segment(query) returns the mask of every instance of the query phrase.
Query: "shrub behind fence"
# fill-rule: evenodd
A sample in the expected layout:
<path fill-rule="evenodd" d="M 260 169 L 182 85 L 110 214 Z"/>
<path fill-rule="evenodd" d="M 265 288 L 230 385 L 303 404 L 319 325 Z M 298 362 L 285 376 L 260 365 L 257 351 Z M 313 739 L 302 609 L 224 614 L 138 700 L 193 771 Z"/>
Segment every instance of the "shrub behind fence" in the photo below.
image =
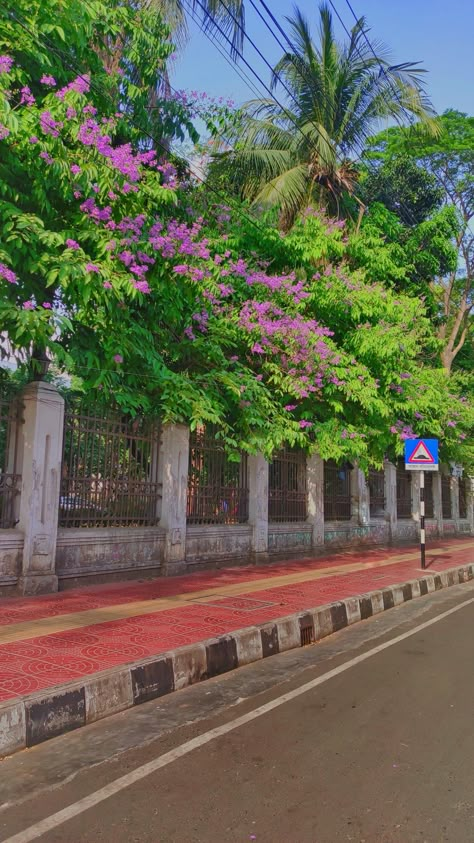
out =
<path fill-rule="evenodd" d="M 246 454 L 242 454 L 239 462 L 231 460 L 217 437 L 217 430 L 213 425 L 206 425 L 191 432 L 190 439 L 187 505 L 187 524 L 226 524 L 247 523 L 249 515 L 248 462 Z"/>
<path fill-rule="evenodd" d="M 159 425 L 156 421 L 122 416 L 117 412 L 106 413 L 97 408 L 73 407 L 66 408 L 59 517 L 59 527 L 111 527 L 152 526 L 157 524 L 159 519 L 160 485 L 158 480 Z"/>
<path fill-rule="evenodd" d="M 269 493 L 268 516 L 270 522 L 292 522 L 305 521 L 307 516 L 307 490 L 306 467 L 306 456 L 303 451 L 287 448 L 280 451 L 269 464 Z"/>
<path fill-rule="evenodd" d="M 19 408 L 17 400 L 0 396 L 0 528 L 6 529 L 15 527 L 17 518 L 16 505 L 20 489 L 21 476 L 17 471 L 17 461 L 18 427 L 19 423 L 18 414 Z"/>

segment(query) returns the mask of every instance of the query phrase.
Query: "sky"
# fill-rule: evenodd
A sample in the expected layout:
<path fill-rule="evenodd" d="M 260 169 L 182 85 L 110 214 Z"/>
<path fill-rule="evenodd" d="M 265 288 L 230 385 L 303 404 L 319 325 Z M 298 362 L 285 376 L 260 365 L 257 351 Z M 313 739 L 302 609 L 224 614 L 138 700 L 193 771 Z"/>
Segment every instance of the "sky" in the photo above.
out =
<path fill-rule="evenodd" d="M 353 0 L 352 5 L 357 15 L 365 15 L 371 28 L 370 39 L 382 41 L 390 47 L 394 63 L 405 61 L 420 61 L 427 70 L 426 86 L 435 108 L 440 113 L 449 107 L 474 115 L 474 4 L 468 0 L 404 0 Z M 217 97 L 231 98 L 239 104 L 257 95 L 236 72 L 251 74 L 242 61 L 235 67 L 223 58 L 216 48 L 191 20 L 190 39 L 184 50 L 176 59 L 171 81 L 174 88 L 203 91 Z M 247 0 L 246 30 L 271 65 L 277 61 L 282 51 Z M 268 84 L 270 73 L 268 68 L 247 41 L 243 56 L 259 74 L 264 83 Z M 266 0 L 274 15 L 288 32 L 285 15 L 290 15 L 294 4 L 289 0 Z M 316 24 L 318 16 L 318 2 L 314 0 L 299 0 L 299 8 Z M 355 21 L 345 0 L 333 0 L 348 29 Z M 348 38 L 336 19 L 336 31 L 340 37 Z M 253 79 L 253 83 L 261 95 L 266 93 L 261 83 Z"/>

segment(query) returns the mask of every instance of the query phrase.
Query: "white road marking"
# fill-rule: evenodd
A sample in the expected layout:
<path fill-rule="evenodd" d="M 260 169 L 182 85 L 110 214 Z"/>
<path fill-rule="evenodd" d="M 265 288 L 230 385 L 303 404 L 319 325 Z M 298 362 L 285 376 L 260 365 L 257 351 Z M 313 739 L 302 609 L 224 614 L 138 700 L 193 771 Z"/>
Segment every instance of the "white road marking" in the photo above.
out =
<path fill-rule="evenodd" d="M 229 722 L 208 731 L 188 741 L 159 757 L 143 765 L 76 802 L 3 841 L 3 843 L 29 843 L 118 793 L 195 750 L 233 731 L 312 690 L 339 675 L 391 647 L 413 636 L 466 607 L 474 603 L 474 597 L 409 630 L 379 645 L 287 693 Z"/>

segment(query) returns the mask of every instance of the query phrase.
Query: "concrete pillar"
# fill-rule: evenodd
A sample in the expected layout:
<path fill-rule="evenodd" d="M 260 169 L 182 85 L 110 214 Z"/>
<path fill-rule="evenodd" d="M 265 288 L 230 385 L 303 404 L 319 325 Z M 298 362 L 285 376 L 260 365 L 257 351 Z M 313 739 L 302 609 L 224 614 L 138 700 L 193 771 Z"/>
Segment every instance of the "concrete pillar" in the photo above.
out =
<path fill-rule="evenodd" d="M 164 574 L 170 574 L 182 572 L 185 568 L 187 494 L 189 455 L 189 427 L 179 424 L 164 424 L 161 431 L 161 443 L 159 459 L 159 479 L 162 491 L 161 516 L 159 524 L 166 532 L 164 558 Z"/>
<path fill-rule="evenodd" d="M 455 522 L 455 527 L 457 532 L 459 529 L 459 479 L 456 477 L 451 477 L 450 492 L 451 490 L 451 504 L 452 518 Z"/>
<path fill-rule="evenodd" d="M 440 538 L 443 534 L 442 498 L 441 479 L 441 471 L 433 472 L 433 504 L 434 518 L 437 523 L 437 530 Z"/>
<path fill-rule="evenodd" d="M 55 563 L 59 502 L 64 422 L 64 401 L 55 387 L 48 383 L 36 382 L 27 385 L 22 394 L 24 424 L 22 432 L 22 480 L 18 527 L 24 533 L 24 544 L 21 576 L 19 582 L 19 590 L 24 594 L 41 594 L 57 591 L 58 581 L 55 570 Z"/>
<path fill-rule="evenodd" d="M 256 553 L 266 553 L 268 549 L 268 499 L 269 465 L 262 454 L 248 456 L 248 465 L 249 503 L 249 522 L 252 527 L 252 550 Z"/>
<path fill-rule="evenodd" d="M 411 487 L 412 509 L 412 516 L 413 520 L 420 524 L 420 473 L 417 471 L 411 471 Z"/>
<path fill-rule="evenodd" d="M 367 481 L 363 471 L 356 465 L 351 472 L 351 487 L 352 509 L 352 515 L 359 525 L 366 526 L 370 523 L 370 495 Z"/>
<path fill-rule="evenodd" d="M 324 462 L 319 455 L 313 454 L 307 458 L 307 493 L 308 497 L 307 510 L 307 520 L 312 524 L 312 547 L 319 547 L 324 545 Z"/>
<path fill-rule="evenodd" d="M 388 523 L 389 531 L 389 540 L 392 541 L 396 538 L 397 522 L 397 500 L 396 477 L 396 466 L 388 461 L 384 465 L 385 487 L 385 499 L 386 519 Z"/>
<path fill-rule="evenodd" d="M 474 531 L 474 478 L 466 477 L 467 510 L 467 518 L 469 522 L 471 535 Z"/>

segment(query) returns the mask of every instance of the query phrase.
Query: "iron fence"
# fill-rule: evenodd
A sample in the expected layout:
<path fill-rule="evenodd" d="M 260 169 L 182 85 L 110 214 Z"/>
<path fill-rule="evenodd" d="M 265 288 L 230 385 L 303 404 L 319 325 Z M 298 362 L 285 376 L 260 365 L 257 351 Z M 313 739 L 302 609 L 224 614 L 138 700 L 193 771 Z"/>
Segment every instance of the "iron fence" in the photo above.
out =
<path fill-rule="evenodd" d="M 268 517 L 270 522 L 297 522 L 306 520 L 307 514 L 307 491 L 306 468 L 306 454 L 300 450 L 285 448 L 275 455 L 269 466 L 269 488 Z"/>
<path fill-rule="evenodd" d="M 248 462 L 246 454 L 241 454 L 239 461 L 231 460 L 217 434 L 217 429 L 211 424 L 191 432 L 189 462 L 187 502 L 187 523 L 192 524 L 228 524 L 247 523 L 249 515 Z"/>
<path fill-rule="evenodd" d="M 328 461 L 324 463 L 324 517 L 325 521 L 345 521 L 350 520 L 352 515 L 351 494 L 351 469 L 347 463 L 339 467 L 335 461 Z"/>
<path fill-rule="evenodd" d="M 468 510 L 467 506 L 468 500 L 468 482 L 471 482 L 466 478 L 459 478 L 459 517 L 462 519 L 466 519 L 468 516 Z"/>
<path fill-rule="evenodd" d="M 448 475 L 442 475 L 441 478 L 442 506 L 442 514 L 443 518 L 448 520 L 452 518 L 451 484 L 451 477 Z"/>
<path fill-rule="evenodd" d="M 396 488 L 397 510 L 397 518 L 402 519 L 408 519 L 412 517 L 412 499 L 411 476 L 400 464 L 396 471 Z"/>
<path fill-rule="evenodd" d="M 20 491 L 21 476 L 17 471 L 17 446 L 18 442 L 19 408 L 17 400 L 0 397 L 0 528 L 6 529 L 13 528 L 17 522 L 17 502 Z"/>
<path fill-rule="evenodd" d="M 384 517 L 386 505 L 385 496 L 385 474 L 383 470 L 369 469 L 368 478 L 370 509 L 370 516 L 373 518 L 379 518 Z"/>
<path fill-rule="evenodd" d="M 65 419 L 62 470 L 59 515 L 59 527 L 99 527 L 152 526 L 157 524 L 159 519 L 160 484 L 158 478 L 159 423 L 149 420 L 122 416 L 117 412 L 104 412 L 97 408 L 79 407 L 66 408 Z"/>
<path fill-rule="evenodd" d="M 429 472 L 425 472 L 424 480 L 425 516 L 428 518 L 434 518 L 434 507 L 433 484 L 433 474 Z"/>

